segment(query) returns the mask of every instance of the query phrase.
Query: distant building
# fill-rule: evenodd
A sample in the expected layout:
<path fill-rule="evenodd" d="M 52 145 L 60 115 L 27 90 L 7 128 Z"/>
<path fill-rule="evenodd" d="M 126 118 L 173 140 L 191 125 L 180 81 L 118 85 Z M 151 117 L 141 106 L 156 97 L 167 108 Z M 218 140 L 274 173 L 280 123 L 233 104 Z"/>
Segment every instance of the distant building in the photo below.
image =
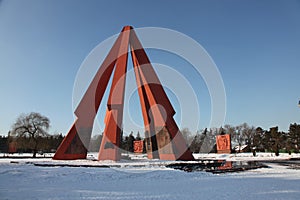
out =
<path fill-rule="evenodd" d="M 242 145 L 240 146 L 238 145 L 234 147 L 234 151 L 237 152 L 250 152 L 250 149 L 248 145 Z"/>

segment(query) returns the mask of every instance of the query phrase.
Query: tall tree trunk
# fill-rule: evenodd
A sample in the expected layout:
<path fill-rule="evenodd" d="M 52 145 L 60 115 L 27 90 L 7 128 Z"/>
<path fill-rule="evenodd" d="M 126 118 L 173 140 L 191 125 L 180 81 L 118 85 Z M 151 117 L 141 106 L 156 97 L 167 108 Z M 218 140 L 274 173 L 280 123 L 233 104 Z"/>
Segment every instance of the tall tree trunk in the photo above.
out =
<path fill-rule="evenodd" d="M 33 158 L 36 158 L 37 150 L 38 142 L 36 138 L 33 138 L 34 142 L 35 142 L 33 152 Z"/>
<path fill-rule="evenodd" d="M 36 153 L 37 153 L 35 149 L 33 151 L 33 158 L 36 158 Z"/>

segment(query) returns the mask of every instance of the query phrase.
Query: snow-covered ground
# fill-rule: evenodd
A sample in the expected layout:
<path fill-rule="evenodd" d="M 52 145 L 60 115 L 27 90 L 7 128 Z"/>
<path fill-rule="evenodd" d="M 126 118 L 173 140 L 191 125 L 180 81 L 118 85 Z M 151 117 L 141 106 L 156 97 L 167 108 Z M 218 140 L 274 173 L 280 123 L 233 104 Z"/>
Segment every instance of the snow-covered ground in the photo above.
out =
<path fill-rule="evenodd" d="M 294 153 L 290 155 L 287 153 L 280 153 L 279 156 L 275 156 L 275 153 L 262 153 L 258 152 L 254 157 L 252 153 L 246 153 L 226 154 L 215 154 L 211 153 L 207 154 L 193 154 L 196 159 L 219 159 L 223 159 L 229 161 L 265 161 L 280 160 L 284 160 L 292 158 L 299 158 L 300 160 L 300 154 L 294 154 Z"/>
<path fill-rule="evenodd" d="M 99 162 L 90 160 L 68 161 L 54 161 L 49 158 L 26 159 L 10 158 L 0 158 L 0 199 L 47 199 L 56 200 L 65 199 L 69 200 L 84 199 L 153 199 L 251 199 L 299 199 L 300 195 L 300 170 L 296 170 L 275 164 L 268 164 L 271 168 L 264 168 L 237 173 L 215 174 L 203 172 L 187 172 L 171 169 L 164 167 L 164 161 L 151 161 L 144 159 L 139 159 L 135 156 L 136 162 L 128 162 L 124 161 L 116 163 L 109 161 L 105 161 Z M 88 167 L 41 167 L 35 166 L 30 163 L 70 163 L 102 165 L 104 164 L 113 165 L 121 163 L 121 167 L 104 168 Z M 262 157 L 266 160 L 271 160 L 276 159 L 270 155 L 266 154 L 253 158 L 250 154 L 228 155 L 209 155 L 204 155 L 211 158 L 220 159 L 220 157 L 235 160 L 253 160 Z M 289 155 L 282 155 L 282 159 L 288 159 Z"/>

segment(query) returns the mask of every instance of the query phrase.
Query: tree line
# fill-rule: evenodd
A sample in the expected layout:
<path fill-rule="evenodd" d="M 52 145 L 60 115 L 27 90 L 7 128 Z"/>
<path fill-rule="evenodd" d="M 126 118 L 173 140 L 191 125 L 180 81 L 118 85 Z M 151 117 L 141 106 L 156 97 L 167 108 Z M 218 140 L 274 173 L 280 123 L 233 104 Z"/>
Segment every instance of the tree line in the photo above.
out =
<path fill-rule="evenodd" d="M 50 152 L 55 152 L 58 147 L 64 138 L 61 134 L 51 135 L 47 132 L 50 126 L 50 122 L 49 118 L 38 113 L 32 112 L 32 113 L 20 115 L 12 126 L 12 129 L 9 131 L 8 136 L 4 137 L 0 136 L 0 152 L 5 153 L 32 153 L 35 158 L 37 153 Z M 134 150 L 133 142 L 137 140 L 143 140 L 138 132 L 135 138 L 132 131 L 128 136 L 123 136 L 123 132 L 121 135 L 121 143 L 120 148 L 124 151 L 133 152 Z M 98 152 L 102 139 L 102 134 L 100 135 L 96 135 L 91 138 L 90 144 L 88 148 L 89 151 Z"/>
<path fill-rule="evenodd" d="M 9 132 L 7 137 L 0 137 L 0 141 L 1 147 L 0 151 L 8 153 L 17 153 L 15 152 L 24 153 L 33 153 L 34 158 L 38 152 L 42 153 L 43 152 L 52 152 L 56 150 L 63 139 L 62 134 L 55 135 L 51 135 L 47 132 L 50 126 L 50 122 L 49 118 L 40 114 L 40 113 L 33 112 L 28 114 L 22 114 L 17 118 L 15 123 L 12 125 L 12 129 Z"/>
<path fill-rule="evenodd" d="M 145 153 L 146 151 L 145 146 L 145 142 L 143 138 L 141 137 L 139 131 L 135 137 L 134 134 L 131 130 L 131 132 L 128 136 L 124 136 L 122 131 L 120 138 L 121 138 L 120 145 L 120 149 L 125 152 L 134 152 L 134 141 L 138 141 L 143 140 L 144 145 L 142 146 L 144 147 L 143 152 Z M 100 135 L 96 135 L 92 137 L 90 142 L 89 149 L 87 149 L 91 152 L 98 152 L 100 147 L 103 135 L 103 133 Z"/>
<path fill-rule="evenodd" d="M 189 129 L 185 128 L 181 131 L 191 151 L 195 153 L 203 153 L 216 152 L 216 135 L 230 134 L 231 138 L 232 147 L 245 145 L 248 147 L 248 151 L 257 152 L 274 152 L 277 156 L 281 152 L 293 153 L 298 153 L 300 149 L 300 124 L 294 123 L 290 125 L 288 132 L 279 131 L 278 127 L 272 127 L 268 130 L 265 130 L 260 127 L 249 126 L 246 122 L 237 126 L 226 125 L 220 128 L 212 128 L 199 131 L 195 133 L 191 133 Z M 64 138 L 63 134 L 51 135 L 47 132 L 50 126 L 50 119 L 40 114 L 32 112 L 26 115 L 23 114 L 18 117 L 7 137 L 0 137 L 0 152 L 32 152 L 34 158 L 38 152 L 54 152 Z M 124 136 L 121 132 L 121 141 L 120 148 L 125 151 L 129 152 L 133 152 L 134 150 L 133 142 L 137 140 L 144 140 L 138 131 L 136 138 L 132 131 L 128 136 Z M 92 152 L 98 152 L 102 139 L 102 133 L 101 135 L 92 136 L 88 150 Z"/>
<path fill-rule="evenodd" d="M 38 136 L 34 141 L 32 138 L 24 136 L 14 136 L 16 137 L 8 136 L 0 136 L 0 152 L 3 153 L 33 153 L 33 157 L 36 157 L 36 154 L 39 153 L 41 154 L 46 153 L 55 152 L 58 147 L 64 138 L 65 137 L 61 134 L 55 134 L 57 135 L 52 135 L 41 137 L 43 136 Z"/>
<path fill-rule="evenodd" d="M 242 124 L 237 126 L 226 125 L 220 128 L 206 129 L 199 131 L 195 134 L 191 134 L 188 129 L 184 129 L 182 132 L 186 139 L 191 151 L 195 153 L 203 153 L 216 152 L 216 135 L 230 134 L 232 146 L 238 146 L 247 145 L 248 151 L 252 151 L 255 155 L 255 152 L 274 152 L 278 156 L 280 152 L 293 153 L 299 153 L 300 147 L 300 124 L 295 124 L 297 123 L 290 124 L 288 132 L 279 131 L 278 126 L 272 127 L 268 130 L 265 130 L 260 127 L 249 126 L 246 122 Z"/>

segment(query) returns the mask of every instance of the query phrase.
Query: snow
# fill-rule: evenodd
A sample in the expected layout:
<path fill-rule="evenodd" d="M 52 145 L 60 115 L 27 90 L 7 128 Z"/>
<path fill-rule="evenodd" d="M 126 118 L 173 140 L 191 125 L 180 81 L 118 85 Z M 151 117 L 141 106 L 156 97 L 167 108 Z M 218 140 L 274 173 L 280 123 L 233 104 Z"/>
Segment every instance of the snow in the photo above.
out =
<path fill-rule="evenodd" d="M 202 158 L 209 159 L 221 160 L 223 159 L 227 161 L 263 161 L 282 160 L 287 160 L 291 158 L 299 158 L 300 160 L 300 154 L 296 154 L 294 153 L 290 155 L 287 153 L 280 153 L 279 156 L 275 156 L 275 153 L 261 153 L 257 152 L 255 157 L 252 153 L 246 153 L 226 154 L 213 154 L 209 153 L 205 154 L 193 154 L 196 159 L 204 159 Z"/>
<path fill-rule="evenodd" d="M 155 200 L 170 199 L 268 199 L 299 199 L 300 191 L 300 170 L 289 169 L 288 167 L 272 163 L 268 164 L 271 168 L 264 168 L 237 173 L 215 174 L 203 172 L 187 172 L 170 169 L 163 166 L 170 161 L 148 160 L 141 156 L 139 160 L 136 156 L 132 156 L 136 161 L 124 161 L 120 162 L 104 161 L 99 162 L 90 160 L 64 161 L 55 161 L 48 158 L 25 159 L 17 158 L 0 158 L 0 199 L 39 199 L 58 200 L 65 199 L 69 200 L 84 199 L 123 199 L 127 200 L 132 199 L 147 200 L 151 199 Z M 216 159 L 224 158 L 234 160 L 252 160 L 263 158 L 267 160 L 280 159 L 269 154 L 262 154 L 256 158 L 249 154 L 229 155 L 207 154 L 204 156 Z M 69 164 L 108 165 L 117 167 L 108 168 L 86 167 L 41 167 L 35 166 L 31 163 L 60 163 Z M 290 155 L 282 155 L 281 159 L 288 159 Z M 293 158 L 299 155 L 292 155 Z"/>

